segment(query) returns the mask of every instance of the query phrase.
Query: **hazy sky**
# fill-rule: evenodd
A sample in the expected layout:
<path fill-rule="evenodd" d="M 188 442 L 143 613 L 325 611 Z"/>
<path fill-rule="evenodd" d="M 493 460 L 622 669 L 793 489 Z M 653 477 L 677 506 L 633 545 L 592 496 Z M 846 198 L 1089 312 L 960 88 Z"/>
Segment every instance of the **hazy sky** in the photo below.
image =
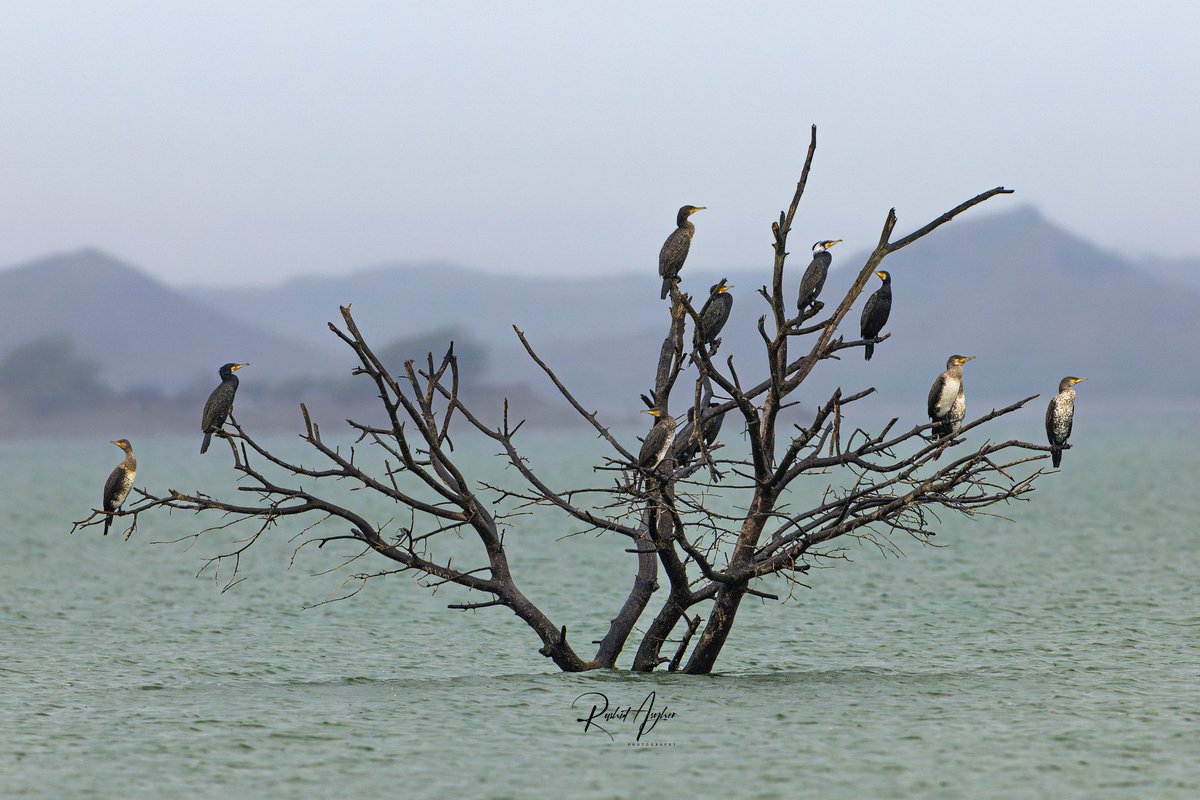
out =
<path fill-rule="evenodd" d="M 99 246 L 174 283 L 267 283 L 295 274 L 344 271 L 381 262 L 438 259 L 497 271 L 586 274 L 656 268 L 658 249 L 682 203 L 705 205 L 691 259 L 709 269 L 769 262 L 770 221 L 792 195 L 812 122 L 819 126 L 819 152 L 795 234 L 804 247 L 820 238 L 845 238 L 850 250 L 873 243 L 887 208 L 896 205 L 904 231 L 984 189 L 1004 183 L 1019 193 L 988 202 L 993 210 L 1029 202 L 1075 232 L 1128 253 L 1200 254 L 1194 198 L 1200 179 L 1199 3 L 688 3 L 48 2 L 0 3 L 0 217 L 0 265 L 81 246 Z"/>

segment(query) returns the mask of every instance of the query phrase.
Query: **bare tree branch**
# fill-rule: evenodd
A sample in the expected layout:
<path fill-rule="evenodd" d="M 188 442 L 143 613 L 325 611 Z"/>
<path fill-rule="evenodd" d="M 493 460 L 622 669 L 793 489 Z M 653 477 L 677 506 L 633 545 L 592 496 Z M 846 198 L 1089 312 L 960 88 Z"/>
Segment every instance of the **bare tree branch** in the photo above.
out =
<path fill-rule="evenodd" d="M 461 397 L 460 365 L 452 342 L 441 356 L 408 361 L 393 374 L 369 345 L 347 305 L 330 329 L 357 357 L 353 374 L 367 377 L 377 393 L 384 418 L 371 422 L 346 420 L 354 442 L 348 446 L 327 440 L 303 403 L 301 441 L 317 463 L 303 464 L 274 453 L 233 419 L 216 435 L 227 441 L 238 484 L 234 501 L 198 492 L 134 490 L 132 502 L 118 511 L 95 511 L 73 525 L 72 534 L 115 517 L 128 521 L 127 539 L 144 513 L 187 512 L 216 521 L 174 541 L 237 536 L 201 566 L 228 590 L 238 583 L 242 555 L 286 521 L 294 563 L 301 550 L 313 555 L 327 544 L 351 542 L 326 571 L 341 572 L 361 558 L 383 557 L 386 568 L 352 574 L 325 603 L 351 598 L 370 580 L 407 573 L 432 592 L 453 585 L 471 594 L 447 605 L 460 611 L 508 607 L 540 637 L 540 652 L 565 671 L 612 668 L 635 641 L 632 669 L 711 672 L 746 596 L 772 602 L 796 592 L 812 564 L 845 558 L 845 543 L 861 542 L 895 555 L 905 537 L 928 543 L 948 516 L 992 514 L 1032 493 L 1050 447 L 1016 439 L 968 443 L 968 436 L 1035 399 L 1036 394 L 968 421 L 953 436 L 933 437 L 919 397 L 913 403 L 918 422 L 902 424 L 898 416 L 871 431 L 857 425 L 854 404 L 874 394 L 874 387 L 837 389 L 800 426 L 781 425 L 782 413 L 798 405 L 797 391 L 820 364 L 836 364 L 844 351 L 888 341 L 889 334 L 858 340 L 839 333 L 846 316 L 886 256 L 919 240 L 977 204 L 1011 191 L 1000 186 L 966 200 L 908 235 L 893 240 L 897 219 L 893 208 L 885 217 L 877 243 L 841 298 L 825 297 L 788 316 L 788 242 L 816 155 L 815 125 L 793 195 L 772 225 L 773 255 L 770 278 L 757 292 L 770 309 L 756 321 L 767 377 L 748 387 L 731 355 L 714 363 L 717 345 L 685 347 L 700 320 L 690 295 L 673 282 L 654 374 L 647 377 L 643 402 L 667 410 L 678 385 L 692 425 L 657 466 L 648 469 L 566 386 L 514 324 L 520 344 L 562 397 L 613 450 L 593 468 L 612 485 L 582 485 L 540 469 L 517 444 L 524 420 L 511 421 L 506 400 L 499 424 L 486 423 Z M 552 619 L 522 592 L 508 560 L 514 532 L 533 513 L 563 523 L 554 543 L 585 534 L 616 538 L 633 576 L 610 576 L 629 588 L 590 659 L 567 640 L 567 626 Z M 504 478 L 473 476 L 476 464 L 455 453 L 457 438 L 496 443 Z M 330 500 L 329 483 L 344 482 L 401 510 L 379 514 L 377 506 Z M 791 488 L 799 481 L 826 486 L 818 502 L 802 508 Z M 705 432 L 707 424 L 731 412 L 719 442 Z M 657 594 L 658 603 L 639 639 L 637 625 Z M 371 467 L 365 452 L 382 458 L 383 468 Z M 671 658 L 662 649 L 678 639 Z"/>

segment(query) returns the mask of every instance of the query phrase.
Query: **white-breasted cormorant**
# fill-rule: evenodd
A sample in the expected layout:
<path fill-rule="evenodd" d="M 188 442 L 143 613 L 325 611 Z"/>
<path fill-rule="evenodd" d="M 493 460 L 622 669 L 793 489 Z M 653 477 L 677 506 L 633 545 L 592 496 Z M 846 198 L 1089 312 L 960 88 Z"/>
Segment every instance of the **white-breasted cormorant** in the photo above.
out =
<path fill-rule="evenodd" d="M 802 278 L 798 298 L 798 309 L 802 313 L 815 302 L 825 283 L 832 258 L 827 250 L 843 240 L 823 240 L 814 244 L 812 249 L 813 257 Z"/>
<path fill-rule="evenodd" d="M 644 438 L 639 457 L 639 467 L 648 470 L 653 470 L 658 467 L 668 453 L 675 438 L 676 420 L 660 408 L 656 407 L 642 411 L 657 418 L 654 425 Z"/>
<path fill-rule="evenodd" d="M 879 271 L 875 273 L 884 282 L 869 298 L 862 312 L 860 322 L 860 339 L 875 339 L 889 319 L 892 301 L 891 277 L 888 271 Z M 864 348 L 865 359 L 869 361 L 872 357 L 874 350 L 874 343 L 867 343 Z"/>
<path fill-rule="evenodd" d="M 680 466 L 686 465 L 699 453 L 700 443 L 695 434 L 695 408 L 690 408 L 688 412 L 688 421 L 675 438 L 676 460 Z M 713 414 L 712 410 L 723 404 L 715 401 L 710 401 L 707 407 L 701 411 L 702 419 L 701 435 L 706 449 L 711 447 L 716 441 L 720 431 L 725 413 Z"/>
<path fill-rule="evenodd" d="M 1063 449 L 1071 434 L 1076 390 L 1072 387 L 1088 379 L 1071 376 L 1067 376 L 1060 381 L 1058 394 L 1051 399 L 1046 412 L 1045 421 L 1047 435 L 1052 449 L 1052 463 L 1055 468 L 1060 467 Z"/>
<path fill-rule="evenodd" d="M 110 512 L 105 519 L 103 533 L 107 537 L 113 518 L 110 513 L 118 511 L 130 492 L 136 476 L 137 462 L 130 442 L 126 439 L 121 439 L 110 442 L 123 450 L 125 454 L 124 460 L 112 470 L 105 483 L 102 501 L 102 507 L 105 512 Z"/>
<path fill-rule="evenodd" d="M 688 218 L 697 211 L 706 209 L 685 204 L 677 213 L 677 227 L 666 239 L 659 253 L 659 274 L 663 281 L 660 299 L 665 299 L 668 295 L 672 283 L 678 280 L 678 276 L 688 254 L 695 227 Z"/>
<path fill-rule="evenodd" d="M 735 287 L 727 285 L 727 279 L 723 279 L 718 283 L 713 285 L 710 289 L 710 295 L 699 313 L 694 339 L 696 348 L 705 347 L 711 348 L 709 354 L 715 353 L 715 341 L 718 335 L 728 320 L 733 303 L 733 296 L 727 291 Z"/>
<path fill-rule="evenodd" d="M 200 452 L 205 454 L 209 447 L 212 434 L 221 429 L 232 410 L 235 396 L 240 381 L 234 373 L 250 364 L 230 362 L 220 367 L 219 372 L 222 381 L 212 392 L 206 402 L 202 418 L 202 429 L 204 436 Z"/>
<path fill-rule="evenodd" d="M 928 396 L 928 415 L 935 424 L 931 431 L 932 435 L 939 438 L 956 434 L 966 413 L 966 404 L 963 386 L 963 374 L 962 365 L 976 357 L 970 356 L 953 355 L 948 359 L 946 370 L 942 372 L 934 382 Z"/>

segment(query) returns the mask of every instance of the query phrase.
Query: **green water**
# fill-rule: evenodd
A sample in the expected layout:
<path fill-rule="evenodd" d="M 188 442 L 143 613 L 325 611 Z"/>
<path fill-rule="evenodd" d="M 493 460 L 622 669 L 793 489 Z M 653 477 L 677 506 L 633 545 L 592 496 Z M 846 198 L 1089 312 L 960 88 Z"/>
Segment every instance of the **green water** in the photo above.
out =
<path fill-rule="evenodd" d="M 460 596 L 428 593 L 404 575 L 372 582 L 353 600 L 304 609 L 339 593 L 347 571 L 317 576 L 349 551 L 304 551 L 288 571 L 287 526 L 250 551 L 242 582 L 228 592 L 196 571 L 217 544 L 152 544 L 196 529 L 193 518 L 179 514 L 144 525 L 130 541 L 89 531 L 68 537 L 69 521 L 84 514 L 120 453 L 110 445 L 82 441 L 0 444 L 0 634 L 0 797 L 704 797 L 1200 797 L 1200 670 L 1196 475 L 1200 468 L 1195 428 L 1149 440 L 1148 430 L 1118 432 L 1097 423 L 1076 431 L 1090 443 L 1067 453 L 1064 472 L 1043 481 L 1032 502 L 1007 510 L 1016 521 L 947 519 L 937 548 L 902 542 L 905 558 L 885 557 L 873 548 L 854 548 L 851 562 L 810 574 L 811 587 L 786 604 L 748 604 L 713 676 L 560 675 L 537 652 L 536 638 L 508 612 L 495 609 L 465 614 L 444 608 Z M 575 537 L 558 519 L 536 518 L 509 534 L 518 578 L 526 592 L 579 640 L 597 638 L 632 580 L 632 559 L 618 540 Z M 225 486 L 224 453 L 198 457 L 194 438 L 137 441 L 142 486 L 188 488 Z M 577 696 L 603 692 L 614 706 L 639 706 L 652 691 L 656 710 L 671 712 L 638 741 L 635 722 L 605 723 L 613 738 L 576 721 L 591 707 Z M 590 438 L 530 433 L 530 452 L 557 475 L 569 475 L 573 451 L 591 449 Z"/>

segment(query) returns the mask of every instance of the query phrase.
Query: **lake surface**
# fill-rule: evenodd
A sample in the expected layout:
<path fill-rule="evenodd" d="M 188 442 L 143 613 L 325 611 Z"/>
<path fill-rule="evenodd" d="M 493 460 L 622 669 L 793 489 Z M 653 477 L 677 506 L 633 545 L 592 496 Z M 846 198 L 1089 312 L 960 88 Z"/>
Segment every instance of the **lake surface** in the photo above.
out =
<path fill-rule="evenodd" d="M 1081 421 L 1062 473 L 1043 478 L 1031 501 L 1005 510 L 1013 520 L 945 518 L 934 548 L 902 540 L 903 559 L 855 546 L 850 562 L 810 573 L 808 589 L 786 604 L 747 602 L 714 676 L 561 674 L 539 655 L 535 636 L 503 608 L 464 614 L 444 607 L 462 596 L 426 590 L 404 575 L 374 580 L 352 600 L 305 608 L 341 594 L 348 573 L 388 565 L 365 561 L 326 575 L 350 551 L 305 550 L 288 570 L 295 527 L 284 526 L 251 551 L 242 567 L 245 580 L 226 592 L 210 576 L 193 577 L 218 542 L 155 544 L 199 529 L 195 518 L 180 514 L 145 521 L 130 541 L 91 529 L 69 537 L 70 521 L 85 516 L 120 451 L 102 441 L 0 443 L 0 797 L 361 797 L 612 798 L 701 797 L 1200 797 L 1200 571 L 1197 428 L 1161 433 Z M 558 518 L 537 517 L 509 534 L 515 569 L 526 593 L 579 641 L 598 637 L 632 581 L 633 560 L 613 538 L 571 537 Z M 196 438 L 134 440 L 142 466 L 138 486 L 228 489 L 227 456 L 218 446 L 201 459 Z M 526 445 L 539 464 L 569 478 L 575 452 L 595 449 L 589 436 L 531 432 Z M 643 706 L 649 694 L 664 717 L 638 740 L 638 723 L 615 720 L 585 732 L 582 722 L 597 694 L 615 706 Z"/>

